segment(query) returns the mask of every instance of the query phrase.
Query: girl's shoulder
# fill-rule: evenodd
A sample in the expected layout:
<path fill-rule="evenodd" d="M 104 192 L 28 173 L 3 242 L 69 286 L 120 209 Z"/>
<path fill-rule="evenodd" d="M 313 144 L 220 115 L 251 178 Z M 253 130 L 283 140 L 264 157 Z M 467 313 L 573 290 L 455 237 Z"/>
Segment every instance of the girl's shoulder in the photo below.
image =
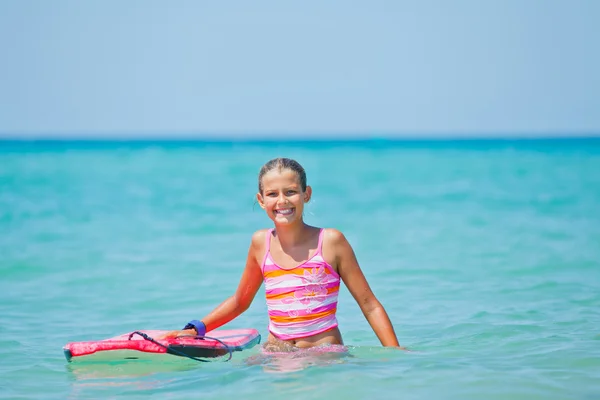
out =
<path fill-rule="evenodd" d="M 271 230 L 267 228 L 264 229 L 261 229 L 254 232 L 251 238 L 251 243 L 252 247 L 259 249 L 263 248 L 266 242 L 267 233 Z"/>
<path fill-rule="evenodd" d="M 267 234 L 271 229 L 261 229 L 254 232 L 251 238 L 250 250 L 249 251 L 249 257 L 253 258 L 259 264 L 264 261 L 267 251 Z"/>
<path fill-rule="evenodd" d="M 345 236 L 340 230 L 333 228 L 323 228 L 321 250 L 323 255 L 332 266 L 339 257 L 349 250 L 351 250 L 351 246 Z"/>
<path fill-rule="evenodd" d="M 338 244 L 342 244 L 347 241 L 347 240 L 344 235 L 340 230 L 333 228 L 321 228 L 323 232 L 323 244 L 327 243 L 330 244 L 336 245 Z"/>

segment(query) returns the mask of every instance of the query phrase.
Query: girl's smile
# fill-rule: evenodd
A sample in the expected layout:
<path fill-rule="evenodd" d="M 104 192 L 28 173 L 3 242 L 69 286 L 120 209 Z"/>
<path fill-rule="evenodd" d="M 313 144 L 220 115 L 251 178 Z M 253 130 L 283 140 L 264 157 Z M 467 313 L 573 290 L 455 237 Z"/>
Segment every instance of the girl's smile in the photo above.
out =
<path fill-rule="evenodd" d="M 284 215 L 290 215 L 294 212 L 294 208 L 286 208 L 284 209 L 277 209 L 273 211 L 277 214 Z"/>
<path fill-rule="evenodd" d="M 272 211 L 276 221 L 284 221 L 289 222 L 292 220 L 296 213 L 295 214 L 296 208 L 294 207 L 287 206 L 283 207 L 273 208 Z"/>

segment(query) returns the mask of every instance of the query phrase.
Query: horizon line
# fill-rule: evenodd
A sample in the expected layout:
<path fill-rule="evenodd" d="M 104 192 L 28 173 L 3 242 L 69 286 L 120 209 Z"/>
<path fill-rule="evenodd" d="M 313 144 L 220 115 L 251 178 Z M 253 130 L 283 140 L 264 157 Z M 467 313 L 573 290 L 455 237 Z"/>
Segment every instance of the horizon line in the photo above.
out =
<path fill-rule="evenodd" d="M 273 131 L 257 132 L 220 132 L 216 133 L 200 132 L 143 132 L 139 131 L 131 132 L 54 132 L 18 133 L 0 132 L 0 141 L 88 141 L 92 142 L 97 141 L 191 141 L 224 142 L 234 141 L 238 142 L 285 141 L 299 142 L 304 141 L 405 141 L 432 140 L 504 140 L 508 139 L 519 140 L 568 139 L 589 139 L 600 138 L 600 130 L 598 131 L 576 131 L 568 133 L 567 131 L 555 131 L 541 132 L 537 131 L 476 133 L 472 132 L 424 132 L 420 133 L 398 132 L 370 132 L 366 131 L 308 132 L 279 132 Z"/>

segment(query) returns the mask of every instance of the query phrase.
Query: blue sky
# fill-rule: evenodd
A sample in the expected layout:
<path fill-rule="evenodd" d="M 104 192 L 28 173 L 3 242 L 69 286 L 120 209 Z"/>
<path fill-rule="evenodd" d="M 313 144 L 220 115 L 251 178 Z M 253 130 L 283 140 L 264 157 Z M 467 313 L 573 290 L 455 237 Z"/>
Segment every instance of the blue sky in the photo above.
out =
<path fill-rule="evenodd" d="M 131 136 L 221 134 L 250 135 L 329 134 L 388 135 L 518 135 L 599 134 L 600 130 L 600 1 L 507 0 L 503 1 L 245 1 L 216 2 L 196 1 L 64 1 L 0 0 L 0 135 L 22 136 L 79 135 L 126 135 Z"/>

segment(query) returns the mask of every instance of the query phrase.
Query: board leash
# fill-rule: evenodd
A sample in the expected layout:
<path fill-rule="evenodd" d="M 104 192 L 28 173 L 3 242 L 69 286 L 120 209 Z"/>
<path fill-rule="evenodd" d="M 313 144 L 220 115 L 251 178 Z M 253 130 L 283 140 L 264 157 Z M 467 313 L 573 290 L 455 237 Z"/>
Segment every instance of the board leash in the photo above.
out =
<path fill-rule="evenodd" d="M 211 361 L 195 357 L 184 353 L 174 349 L 168 346 L 166 346 L 144 333 L 139 331 L 133 331 L 129 336 L 128 341 L 136 334 L 149 341 L 161 347 L 165 348 L 168 352 L 172 352 L 178 355 L 189 358 L 196 361 L 203 362 L 211 362 Z M 224 346 L 228 350 L 229 357 L 226 362 L 231 360 L 232 356 L 232 349 L 222 341 L 217 338 L 206 336 L 193 336 L 194 338 L 201 339 L 205 339 L 214 340 L 218 342 Z"/>

